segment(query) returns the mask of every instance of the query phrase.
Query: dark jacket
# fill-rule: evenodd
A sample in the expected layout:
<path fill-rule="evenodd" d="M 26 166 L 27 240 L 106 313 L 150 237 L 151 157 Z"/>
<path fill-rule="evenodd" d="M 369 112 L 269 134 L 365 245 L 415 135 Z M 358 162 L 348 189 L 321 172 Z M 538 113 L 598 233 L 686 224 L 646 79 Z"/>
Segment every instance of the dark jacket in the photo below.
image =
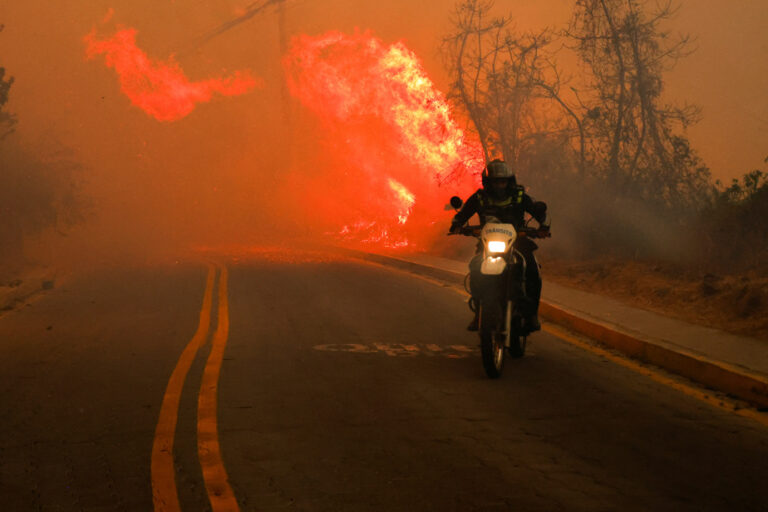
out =
<path fill-rule="evenodd" d="M 494 217 L 503 223 L 513 224 L 519 231 L 524 225 L 524 214 L 528 213 L 542 225 L 547 225 L 547 207 L 545 203 L 536 201 L 525 192 L 523 186 L 515 186 L 510 188 L 510 193 L 504 199 L 495 199 L 483 189 L 479 189 L 471 196 L 467 200 L 461 209 L 453 218 L 452 227 L 464 225 L 474 214 L 478 214 L 482 226 L 487 222 L 488 217 Z"/>

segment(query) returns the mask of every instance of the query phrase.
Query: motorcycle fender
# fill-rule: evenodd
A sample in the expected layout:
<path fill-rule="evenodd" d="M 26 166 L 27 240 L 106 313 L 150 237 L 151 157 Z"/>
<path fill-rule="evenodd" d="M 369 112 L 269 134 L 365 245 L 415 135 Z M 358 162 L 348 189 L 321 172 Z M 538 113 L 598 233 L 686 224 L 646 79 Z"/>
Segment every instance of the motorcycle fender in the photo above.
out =
<path fill-rule="evenodd" d="M 492 257 L 488 256 L 483 259 L 481 266 L 481 273 L 485 275 L 499 275 L 503 273 L 506 268 L 507 263 L 504 257 Z"/>

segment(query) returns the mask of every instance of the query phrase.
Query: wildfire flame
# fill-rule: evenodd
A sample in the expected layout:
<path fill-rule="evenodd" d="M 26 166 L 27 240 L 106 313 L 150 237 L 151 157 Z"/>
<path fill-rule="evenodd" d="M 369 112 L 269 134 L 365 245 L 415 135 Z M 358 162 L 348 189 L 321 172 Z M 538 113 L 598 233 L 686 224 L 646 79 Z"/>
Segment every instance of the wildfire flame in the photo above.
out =
<path fill-rule="evenodd" d="M 415 238 L 432 227 L 437 212 L 441 212 L 447 191 L 437 186 L 448 183 L 458 186 L 477 181 L 470 171 L 483 159 L 479 143 L 468 139 L 451 114 L 450 105 L 428 77 L 418 57 L 401 42 L 387 45 L 369 33 L 331 32 L 317 37 L 301 36 L 294 39 L 284 62 L 290 91 L 321 119 L 333 143 L 328 145 L 338 161 L 337 171 L 332 171 L 311 190 L 340 196 L 346 206 L 345 213 L 353 218 L 345 222 L 340 234 L 345 238 L 394 247 L 412 245 Z"/>
<path fill-rule="evenodd" d="M 405 187 L 395 180 L 390 178 L 389 183 L 390 188 L 394 191 L 400 204 L 401 208 L 400 212 L 398 214 L 398 220 L 400 224 L 405 224 L 407 221 L 415 202 L 415 196 Z"/>
<path fill-rule="evenodd" d="M 132 103 L 159 121 L 174 121 L 184 117 L 194 110 L 196 104 L 210 101 L 214 93 L 226 96 L 241 95 L 253 89 L 259 82 L 247 72 L 237 72 L 230 77 L 209 79 L 192 83 L 172 56 L 165 61 L 152 59 L 136 45 L 136 30 L 131 28 L 118 29 L 112 36 L 105 39 L 98 39 L 95 28 L 84 37 L 87 58 L 92 59 L 103 54 L 107 66 L 115 69 L 118 75 L 122 91 Z"/>

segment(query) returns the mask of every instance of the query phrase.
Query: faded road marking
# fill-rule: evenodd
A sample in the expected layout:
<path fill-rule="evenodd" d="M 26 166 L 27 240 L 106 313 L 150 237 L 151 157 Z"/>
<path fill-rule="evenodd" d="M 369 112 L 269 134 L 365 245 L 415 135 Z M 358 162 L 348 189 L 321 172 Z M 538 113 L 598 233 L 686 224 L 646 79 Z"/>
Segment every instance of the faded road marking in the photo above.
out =
<path fill-rule="evenodd" d="M 756 409 L 748 404 L 725 397 L 721 397 L 696 384 L 683 384 L 676 379 L 685 379 L 681 377 L 670 378 L 664 373 L 643 365 L 624 355 L 618 355 L 579 339 L 564 328 L 547 323 L 543 326 L 543 330 L 572 345 L 604 357 L 610 361 L 630 369 L 655 381 L 715 407 L 743 417 L 749 418 L 764 426 L 768 426 L 768 413 Z M 452 291 L 464 298 L 470 297 L 462 286 L 431 278 L 409 271 L 400 269 L 379 263 L 370 262 L 366 260 L 361 260 L 371 265 L 386 269 L 393 272 L 409 275 L 414 278 L 431 283 L 436 286 Z M 530 353 L 525 357 L 530 357 Z"/>
<path fill-rule="evenodd" d="M 211 351 L 205 366 L 198 399 L 197 438 L 198 436 L 198 454 L 209 499 L 213 512 L 234 512 L 240 510 L 232 489 L 223 463 L 219 441 L 217 422 L 217 403 L 218 383 L 229 331 L 228 288 L 228 269 L 222 265 L 218 291 L 218 324 L 212 340 Z"/>
<path fill-rule="evenodd" d="M 180 510 L 176 485 L 173 452 L 174 439 L 180 399 L 185 379 L 199 349 L 207 339 L 210 327 L 213 289 L 215 282 L 215 267 L 209 264 L 204 296 L 197 330 L 181 355 L 170 377 L 163 399 L 154 438 L 151 460 L 151 479 L 154 510 L 175 512 Z"/>
<path fill-rule="evenodd" d="M 432 344 L 387 344 L 383 343 L 361 344 L 351 343 L 349 344 L 326 344 L 313 346 L 314 350 L 332 352 L 342 352 L 368 354 L 374 354 L 378 353 L 393 357 L 413 357 L 418 355 L 427 356 L 438 356 L 453 359 L 459 359 L 468 357 L 480 351 L 477 346 L 453 345 L 442 347 Z"/>

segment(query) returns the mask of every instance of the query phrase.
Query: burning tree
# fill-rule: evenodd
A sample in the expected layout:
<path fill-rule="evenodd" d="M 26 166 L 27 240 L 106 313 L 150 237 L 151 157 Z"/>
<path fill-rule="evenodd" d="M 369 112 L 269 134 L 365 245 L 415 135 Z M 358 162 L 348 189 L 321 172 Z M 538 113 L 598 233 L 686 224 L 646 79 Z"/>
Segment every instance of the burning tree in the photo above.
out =
<path fill-rule="evenodd" d="M 345 239 L 390 247 L 414 247 L 435 235 L 434 214 L 442 209 L 451 187 L 474 187 L 477 183 L 469 170 L 478 167 L 482 157 L 481 149 L 473 138 L 467 137 L 454 118 L 449 104 L 430 79 L 416 54 L 401 43 L 388 44 L 368 32 L 345 33 L 333 31 L 319 36 L 301 36 L 294 38 L 284 62 L 289 90 L 299 101 L 313 112 L 322 123 L 329 144 L 325 157 L 335 162 L 326 173 L 302 177 L 302 182 L 311 184 L 307 199 L 313 202 L 313 217 L 320 219 L 325 211 L 332 225 L 344 218 L 339 234 Z"/>

